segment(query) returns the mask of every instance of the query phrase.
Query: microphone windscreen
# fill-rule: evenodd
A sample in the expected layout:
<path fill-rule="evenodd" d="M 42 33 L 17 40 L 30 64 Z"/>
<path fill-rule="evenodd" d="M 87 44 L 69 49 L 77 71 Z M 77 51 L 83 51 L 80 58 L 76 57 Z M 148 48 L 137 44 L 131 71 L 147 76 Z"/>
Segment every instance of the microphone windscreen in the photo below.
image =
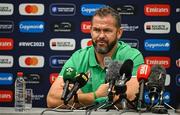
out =
<path fill-rule="evenodd" d="M 85 73 L 81 73 L 79 74 L 74 78 L 76 78 L 76 82 L 79 83 L 79 87 L 81 88 L 82 87 L 87 83 L 89 79 L 87 75 Z"/>
<path fill-rule="evenodd" d="M 111 57 L 104 57 L 104 65 L 107 69 L 109 65 L 112 61 Z"/>
<path fill-rule="evenodd" d="M 147 81 L 151 71 L 151 67 L 150 66 L 146 64 L 143 64 L 139 66 L 137 72 L 137 80 L 139 81 L 143 80 Z"/>
<path fill-rule="evenodd" d="M 116 80 L 119 76 L 119 71 L 122 65 L 122 63 L 118 61 L 113 61 L 109 64 L 108 69 L 108 70 L 106 74 L 106 81 L 109 82 L 113 80 Z"/>
<path fill-rule="evenodd" d="M 75 79 L 76 73 L 77 75 L 76 69 L 72 67 L 69 67 L 65 69 L 63 76 L 64 81 L 69 80 L 70 81 L 74 81 Z"/>
<path fill-rule="evenodd" d="M 127 79 L 127 81 L 130 80 L 131 76 L 132 76 L 133 66 L 133 61 L 130 59 L 126 59 L 128 60 L 125 60 L 120 70 L 120 76 L 123 76 L 124 73 Z"/>

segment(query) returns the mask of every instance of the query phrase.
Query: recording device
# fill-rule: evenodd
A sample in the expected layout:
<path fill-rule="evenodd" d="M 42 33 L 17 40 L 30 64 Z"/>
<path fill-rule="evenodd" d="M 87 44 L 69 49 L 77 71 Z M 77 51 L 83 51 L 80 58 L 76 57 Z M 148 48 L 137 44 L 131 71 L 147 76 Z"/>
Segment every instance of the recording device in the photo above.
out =
<path fill-rule="evenodd" d="M 61 99 L 64 100 L 69 92 L 68 87 L 70 86 L 68 85 L 75 82 L 75 77 L 77 73 L 75 69 L 76 68 L 71 67 L 67 67 L 69 68 L 66 68 L 63 75 L 63 79 L 65 83 L 65 84 L 63 88 L 63 93 L 62 91 Z"/>
<path fill-rule="evenodd" d="M 163 94 L 165 89 L 165 82 L 166 76 L 166 72 L 165 68 L 160 65 L 153 65 L 151 69 L 151 73 L 148 79 L 147 86 L 148 92 L 149 90 L 149 95 L 148 95 L 150 99 L 151 106 L 150 108 L 153 113 L 167 113 L 167 109 L 162 105 L 163 98 Z M 154 107 L 154 105 L 156 99 L 158 100 L 158 105 L 157 103 Z"/>
<path fill-rule="evenodd" d="M 113 61 L 112 60 L 111 57 L 104 57 L 104 64 L 106 72 L 107 74 L 109 64 Z"/>
<path fill-rule="evenodd" d="M 89 79 L 87 75 L 84 73 L 79 73 L 81 74 L 77 74 L 75 78 L 75 82 L 73 88 L 72 88 L 67 96 L 67 99 L 66 97 L 65 102 L 67 102 L 77 93 L 78 89 L 82 87 L 87 83 Z"/>
<path fill-rule="evenodd" d="M 151 67 L 150 66 L 146 64 L 143 64 L 139 66 L 137 72 L 137 79 L 139 82 L 140 87 L 139 91 L 139 95 L 137 109 L 139 111 L 141 111 L 142 107 L 143 98 L 144 92 L 144 86 L 147 81 L 151 71 Z"/>

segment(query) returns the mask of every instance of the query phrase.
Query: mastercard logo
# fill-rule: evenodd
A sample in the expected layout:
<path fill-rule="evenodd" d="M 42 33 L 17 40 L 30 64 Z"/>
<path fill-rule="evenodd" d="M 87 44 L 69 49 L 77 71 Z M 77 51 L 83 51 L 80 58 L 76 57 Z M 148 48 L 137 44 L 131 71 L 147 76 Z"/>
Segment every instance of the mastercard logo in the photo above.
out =
<path fill-rule="evenodd" d="M 20 3 L 19 10 L 20 15 L 43 15 L 44 13 L 44 5 L 42 4 L 28 3 L 22 3 L 21 5 Z"/>
<path fill-rule="evenodd" d="M 19 63 L 20 67 L 29 68 L 42 68 L 44 65 L 44 57 L 42 56 L 30 55 L 26 55 L 28 56 L 20 56 L 19 59 Z"/>
<path fill-rule="evenodd" d="M 84 48 L 88 46 L 92 46 L 92 39 L 90 38 L 86 39 L 82 39 L 81 42 L 81 48 Z"/>

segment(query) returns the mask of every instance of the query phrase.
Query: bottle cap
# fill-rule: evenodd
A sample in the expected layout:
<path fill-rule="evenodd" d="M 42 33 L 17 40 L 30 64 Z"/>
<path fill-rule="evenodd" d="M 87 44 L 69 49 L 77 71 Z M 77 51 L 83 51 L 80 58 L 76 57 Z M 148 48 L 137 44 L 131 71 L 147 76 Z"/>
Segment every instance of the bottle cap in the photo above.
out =
<path fill-rule="evenodd" d="M 17 72 L 17 76 L 19 77 L 23 77 L 23 72 Z"/>

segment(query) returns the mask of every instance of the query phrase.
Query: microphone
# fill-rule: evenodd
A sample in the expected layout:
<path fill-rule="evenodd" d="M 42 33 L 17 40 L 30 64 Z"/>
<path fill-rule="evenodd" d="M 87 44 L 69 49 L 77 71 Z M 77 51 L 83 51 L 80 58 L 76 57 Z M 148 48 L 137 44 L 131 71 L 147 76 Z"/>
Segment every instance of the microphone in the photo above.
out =
<path fill-rule="evenodd" d="M 106 72 L 107 74 L 109 64 L 113 61 L 112 60 L 111 57 L 104 57 L 104 64 Z"/>
<path fill-rule="evenodd" d="M 164 91 L 165 86 L 166 72 L 165 68 L 160 65 L 153 65 L 151 69 L 151 73 L 148 79 L 147 86 L 148 91 L 149 89 L 149 95 L 151 102 L 152 105 L 156 99 L 159 98 L 161 90 L 162 91 Z"/>
<path fill-rule="evenodd" d="M 150 66 L 146 64 L 143 64 L 139 66 L 137 72 L 137 80 L 139 81 L 140 87 L 139 96 L 138 101 L 137 110 L 141 110 L 142 102 L 143 101 L 144 89 L 145 82 L 147 81 L 151 71 L 151 67 Z"/>
<path fill-rule="evenodd" d="M 74 86 L 73 87 L 67 96 L 67 99 L 66 97 L 65 102 L 67 102 L 75 95 L 79 88 L 83 87 L 88 81 L 89 80 L 88 76 L 84 73 L 81 73 L 77 75 L 76 74 Z"/>
<path fill-rule="evenodd" d="M 126 59 L 119 70 L 119 76 L 121 76 L 117 78 L 115 84 L 115 88 L 116 94 L 125 93 L 126 89 L 127 88 L 124 88 L 126 82 L 130 80 L 132 75 L 133 65 L 133 61 L 129 59 L 127 59 L 127 61 Z"/>
<path fill-rule="evenodd" d="M 108 93 L 111 92 L 116 80 L 117 78 L 118 80 L 119 74 L 120 76 L 119 71 L 122 65 L 122 63 L 118 61 L 113 61 L 109 64 L 108 69 L 108 70 L 106 74 L 106 81 L 110 83 L 109 84 Z"/>
<path fill-rule="evenodd" d="M 66 68 L 63 75 L 63 79 L 65 83 L 63 89 L 62 96 L 61 94 L 61 99 L 64 100 L 69 92 L 68 88 L 69 86 L 69 84 L 74 83 L 75 79 L 75 77 L 77 73 L 75 69 L 76 68 L 70 67 L 68 68 Z"/>

